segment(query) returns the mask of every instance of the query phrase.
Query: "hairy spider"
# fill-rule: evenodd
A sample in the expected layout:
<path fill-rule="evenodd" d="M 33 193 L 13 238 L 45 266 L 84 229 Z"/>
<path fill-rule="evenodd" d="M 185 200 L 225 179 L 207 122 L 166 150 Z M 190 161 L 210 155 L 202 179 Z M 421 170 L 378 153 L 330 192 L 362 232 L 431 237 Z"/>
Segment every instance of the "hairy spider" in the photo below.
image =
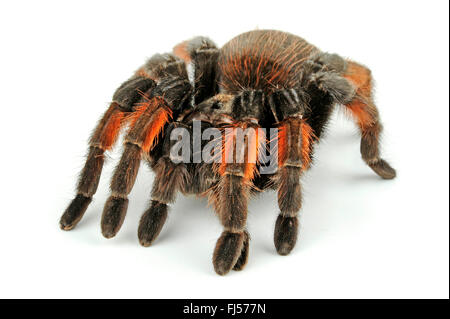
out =
<path fill-rule="evenodd" d="M 383 179 L 395 178 L 395 170 L 384 160 L 380 158 L 379 137 L 382 128 L 378 111 L 372 100 L 372 76 L 368 68 L 334 54 L 325 53 L 301 38 L 291 34 L 272 30 L 258 30 L 240 34 L 219 49 L 206 37 L 197 37 L 176 45 L 172 54 L 156 54 L 115 91 L 112 102 L 95 129 L 90 139 L 87 159 L 78 182 L 77 194 L 61 217 L 60 225 L 63 230 L 70 230 L 79 222 L 96 192 L 104 160 L 104 153 L 112 148 L 122 128 L 129 127 L 124 140 L 124 151 L 111 180 L 111 194 L 104 207 L 101 223 L 102 234 L 107 238 L 115 237 L 124 220 L 128 204 L 127 197 L 133 187 L 142 158 L 146 160 L 155 173 L 150 206 L 141 217 L 137 235 L 142 246 L 149 246 L 154 242 L 166 221 L 169 203 L 174 202 L 177 192 L 205 195 L 212 202 L 224 229 L 216 245 L 213 256 L 214 270 L 222 276 L 232 270 L 241 270 L 247 262 L 250 238 L 246 228 L 248 198 L 256 191 L 272 188 L 278 190 L 278 203 L 280 212 L 275 225 L 274 241 L 277 252 L 282 255 L 288 255 L 297 241 L 298 215 L 302 201 L 300 178 L 303 172 L 310 167 L 313 146 L 320 138 L 335 105 L 342 105 L 354 118 L 361 132 L 361 152 L 363 160 Z M 169 137 L 173 129 L 179 127 L 192 131 L 193 121 L 201 121 L 201 130 L 211 127 L 278 128 L 277 171 L 270 174 L 257 174 L 262 163 L 249 161 L 253 146 L 260 150 L 260 139 L 247 137 L 244 147 L 235 151 L 245 155 L 245 162 L 235 160 L 210 163 L 196 161 L 175 163 L 170 156 L 170 149 L 173 142 Z M 227 137 L 221 152 L 236 144 L 235 135 Z M 262 143 L 270 142 L 264 138 Z"/>

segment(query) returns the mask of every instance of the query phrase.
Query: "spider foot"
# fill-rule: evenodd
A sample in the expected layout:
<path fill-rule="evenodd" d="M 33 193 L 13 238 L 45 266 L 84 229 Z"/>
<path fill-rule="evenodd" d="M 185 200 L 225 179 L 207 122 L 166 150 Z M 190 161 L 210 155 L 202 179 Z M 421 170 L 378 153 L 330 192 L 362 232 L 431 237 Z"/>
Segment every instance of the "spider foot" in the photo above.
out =
<path fill-rule="evenodd" d="M 288 255 L 294 247 L 296 243 L 297 239 L 298 229 L 298 217 L 287 217 L 279 215 L 276 222 L 274 236 L 274 241 L 277 252 L 281 255 Z"/>
<path fill-rule="evenodd" d="M 105 238 L 111 238 L 115 236 L 121 227 L 124 220 L 127 209 L 128 203 L 128 199 L 110 196 L 105 205 L 101 221 L 101 227 L 102 233 Z"/>
<path fill-rule="evenodd" d="M 245 247 L 244 243 L 246 238 L 245 232 L 233 233 L 228 231 L 224 231 L 218 240 L 214 252 L 213 259 L 213 263 L 216 273 L 220 275 L 224 275 L 228 273 L 237 263 L 241 261 L 240 258 Z M 241 269 L 245 263 L 239 263 L 238 266 L 241 265 Z M 246 260 L 245 253 L 242 261 Z"/>
<path fill-rule="evenodd" d="M 146 247 L 150 246 L 157 237 L 162 229 L 167 217 L 168 208 L 166 204 L 156 201 L 152 201 L 151 207 L 142 215 L 139 225 L 138 231 L 138 235 L 139 241 L 142 246 Z"/>
<path fill-rule="evenodd" d="M 60 228 L 63 230 L 69 230 L 73 229 L 83 216 L 88 206 L 92 200 L 92 198 L 88 197 L 78 194 L 72 201 L 62 216 L 60 220 Z"/>
<path fill-rule="evenodd" d="M 238 271 L 242 270 L 245 266 L 247 264 L 249 252 L 249 243 L 250 239 L 249 235 L 247 231 L 245 231 L 244 234 L 244 241 L 240 256 L 239 257 L 236 263 L 233 267 L 233 270 Z"/>
<path fill-rule="evenodd" d="M 370 162 L 368 162 L 369 167 L 371 167 L 374 172 L 384 179 L 392 179 L 396 177 L 396 173 L 395 169 L 391 167 L 389 163 L 382 159 L 377 159 L 377 160 Z"/>

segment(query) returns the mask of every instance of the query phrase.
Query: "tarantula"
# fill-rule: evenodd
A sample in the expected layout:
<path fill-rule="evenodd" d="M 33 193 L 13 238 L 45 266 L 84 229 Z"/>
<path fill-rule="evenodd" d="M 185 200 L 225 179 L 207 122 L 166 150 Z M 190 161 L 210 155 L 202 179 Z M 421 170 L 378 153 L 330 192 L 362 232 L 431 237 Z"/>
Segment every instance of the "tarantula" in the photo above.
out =
<path fill-rule="evenodd" d="M 141 159 L 145 159 L 155 174 L 150 206 L 141 217 L 138 230 L 139 243 L 144 246 L 150 246 L 158 236 L 167 218 L 168 204 L 174 202 L 177 192 L 208 196 L 224 228 L 217 242 L 213 256 L 214 269 L 221 276 L 232 270 L 241 270 L 247 262 L 250 238 L 246 228 L 248 198 L 254 193 L 268 189 L 277 189 L 280 212 L 275 223 L 274 242 L 279 255 L 288 255 L 296 243 L 298 230 L 298 215 L 302 201 L 300 177 L 310 166 L 314 144 L 320 139 L 334 106 L 341 105 L 353 116 L 361 132 L 361 156 L 371 169 L 384 179 L 393 179 L 396 174 L 394 169 L 380 157 L 379 139 L 382 128 L 378 111 L 372 99 L 372 79 L 370 70 L 362 65 L 333 54 L 325 53 L 298 36 L 274 30 L 256 30 L 238 35 L 220 49 L 207 37 L 197 37 L 174 46 L 173 53 L 157 54 L 152 57 L 116 90 L 111 103 L 96 127 L 90 139 L 87 159 L 78 181 L 77 194 L 61 217 L 60 225 L 63 230 L 70 230 L 80 221 L 97 189 L 106 151 L 110 150 L 115 143 L 122 128 L 129 127 L 124 139 L 124 151 L 111 180 L 111 194 L 104 207 L 101 222 L 102 234 L 107 238 L 114 237 L 124 221 L 128 204 L 128 196 L 136 179 Z M 169 136 L 172 129 L 182 127 L 192 133 L 194 121 L 200 121 L 202 132 L 210 127 L 259 128 L 277 128 L 277 170 L 269 174 L 259 174 L 260 161 L 250 161 L 270 140 L 257 136 L 247 136 L 244 145 L 235 152 L 245 155 L 245 161 L 237 161 L 237 154 L 229 161 L 210 163 L 195 160 L 193 154 L 189 163 L 172 161 L 169 151 L 174 142 Z M 221 149 L 222 155 L 229 146 L 236 146 L 236 136 L 229 133 Z"/>

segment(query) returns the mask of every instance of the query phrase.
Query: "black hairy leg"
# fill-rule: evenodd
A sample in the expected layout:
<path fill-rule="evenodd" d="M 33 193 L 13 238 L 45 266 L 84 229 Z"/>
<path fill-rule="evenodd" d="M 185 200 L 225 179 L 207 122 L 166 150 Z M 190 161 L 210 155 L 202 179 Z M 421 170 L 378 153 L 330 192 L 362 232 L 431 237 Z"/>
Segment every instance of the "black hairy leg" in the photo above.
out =
<path fill-rule="evenodd" d="M 249 252 L 249 235 L 246 229 L 247 215 L 247 206 L 250 194 L 254 187 L 253 180 L 257 174 L 257 154 L 265 143 L 265 138 L 258 130 L 260 126 L 256 117 L 261 118 L 261 111 L 264 105 L 263 95 L 261 91 L 245 91 L 236 96 L 220 94 L 202 103 L 196 109 L 197 113 L 193 117 L 197 116 L 211 123 L 216 127 L 221 124 L 222 134 L 221 162 L 214 165 L 213 170 L 216 174 L 217 181 L 209 192 L 211 201 L 214 205 L 215 210 L 224 229 L 215 246 L 213 257 L 213 265 L 217 274 L 224 275 L 231 270 L 241 270 L 246 264 Z M 206 168 L 208 164 L 202 164 L 202 168 Z M 209 176 L 206 180 L 212 179 Z M 199 172 L 203 172 L 200 167 Z"/>
<path fill-rule="evenodd" d="M 125 138 L 124 152 L 116 168 L 110 184 L 111 194 L 104 207 L 101 223 L 102 234 L 107 238 L 114 237 L 121 227 L 126 214 L 128 203 L 128 196 L 135 182 L 142 157 L 147 156 L 154 147 L 167 124 L 182 110 L 189 99 L 192 89 L 187 77 L 185 66 L 183 61 L 171 55 L 156 55 L 150 59 L 144 67 L 137 72 L 154 78 L 159 83 L 143 97 L 147 100 L 140 104 L 134 115 L 130 124 L 130 128 Z"/>
<path fill-rule="evenodd" d="M 77 186 L 77 195 L 61 217 L 60 224 L 62 229 L 70 231 L 81 219 L 96 191 L 104 162 L 104 152 L 109 150 L 113 147 L 122 128 L 128 125 L 129 129 L 126 137 L 123 155 L 115 171 L 111 184 L 112 195 L 106 202 L 102 218 L 102 233 L 108 238 L 114 236 L 122 224 L 128 204 L 127 196 L 133 185 L 139 166 L 143 151 L 147 154 L 157 142 L 157 138 L 164 126 L 171 118 L 172 114 L 180 112 L 190 95 L 191 87 L 187 78 L 184 62 L 168 54 L 162 55 L 158 54 L 153 57 L 127 81 L 118 88 L 113 96 L 113 101 L 99 122 L 90 139 L 88 156 Z"/>
<path fill-rule="evenodd" d="M 138 92 L 146 92 L 156 85 L 153 80 L 139 76 L 135 76 L 120 86 L 117 90 L 113 97 L 113 101 L 97 125 L 89 141 L 89 149 L 85 165 L 80 175 L 77 187 L 77 194 L 74 200 L 70 204 L 60 219 L 60 227 L 64 230 L 70 230 L 80 221 L 97 189 L 104 161 L 104 152 L 110 150 L 116 141 L 121 129 L 127 122 L 129 118 L 129 114 L 133 112 L 133 105 L 141 100 L 141 96 Z"/>
<path fill-rule="evenodd" d="M 243 177 L 229 174 L 225 174 L 221 179 L 218 186 L 216 204 L 218 214 L 224 229 L 216 244 L 213 257 L 213 263 L 215 271 L 220 275 L 224 275 L 230 271 L 236 264 L 242 253 L 245 246 L 246 232 L 245 228 L 247 217 L 247 200 L 249 191 L 249 187 L 242 180 Z"/>
<path fill-rule="evenodd" d="M 274 241 L 277 252 L 281 255 L 288 255 L 294 247 L 296 243 L 298 234 L 298 213 L 301 209 L 302 201 L 301 185 L 300 180 L 301 174 L 304 170 L 308 169 L 311 161 L 311 155 L 313 139 L 313 131 L 309 124 L 300 117 L 290 117 L 280 123 L 278 141 L 278 159 L 279 169 L 274 178 L 275 184 L 278 189 L 278 204 L 280 209 L 280 213 L 276 222 L 274 234 Z"/>
<path fill-rule="evenodd" d="M 218 170 L 221 176 L 217 185 L 213 192 L 213 200 L 215 208 L 224 229 L 216 244 L 213 256 L 213 263 L 216 273 L 220 275 L 226 275 L 231 269 L 240 270 L 245 266 L 248 257 L 249 249 L 249 236 L 246 230 L 247 212 L 247 205 L 251 190 L 253 186 L 252 180 L 256 174 L 256 159 L 258 151 L 263 142 L 262 141 L 263 137 L 258 135 L 258 133 L 247 135 L 242 144 L 238 145 L 237 139 L 237 135 L 234 130 L 233 132 L 224 134 L 222 161 Z M 250 123 L 244 120 L 235 124 L 235 127 L 257 129 L 258 125 L 254 123 Z M 229 154 L 229 150 L 236 150 L 232 153 L 232 159 L 228 162 L 224 160 Z M 241 162 L 238 154 L 242 154 L 246 161 Z"/>
<path fill-rule="evenodd" d="M 191 175 L 184 162 L 175 163 L 176 159 L 171 157 L 170 150 L 173 145 L 176 141 L 170 141 L 170 134 L 173 129 L 181 126 L 188 130 L 188 126 L 180 124 L 171 123 L 166 130 L 167 133 L 162 144 L 162 155 L 157 159 L 155 163 L 151 163 L 152 168 L 155 173 L 151 195 L 152 199 L 150 207 L 143 214 L 140 221 L 138 231 L 138 236 L 140 244 L 146 247 L 152 244 L 159 234 L 166 220 L 168 211 L 168 204 L 174 202 L 177 192 L 187 193 L 188 185 L 191 184 Z"/>

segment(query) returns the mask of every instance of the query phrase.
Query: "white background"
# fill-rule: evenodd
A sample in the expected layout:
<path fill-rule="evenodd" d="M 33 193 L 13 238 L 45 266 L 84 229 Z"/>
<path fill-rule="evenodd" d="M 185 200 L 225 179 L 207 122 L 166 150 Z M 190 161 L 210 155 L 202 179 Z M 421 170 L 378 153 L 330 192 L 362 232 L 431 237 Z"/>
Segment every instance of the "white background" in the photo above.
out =
<path fill-rule="evenodd" d="M 0 298 L 34 297 L 213 298 L 378 298 L 449 297 L 449 187 L 448 172 L 449 100 L 448 1 L 222 1 L 63 1 L 10 1 L 0 3 L 0 53 L 1 123 Z M 302 227 L 298 245 L 288 258 L 276 255 L 272 240 L 274 224 L 278 211 L 275 192 L 267 193 L 251 201 L 248 225 L 252 237 L 249 263 L 244 270 L 221 277 L 214 273 L 211 258 L 215 242 L 221 232 L 220 224 L 205 200 L 180 196 L 171 209 L 169 219 L 153 248 L 142 248 L 137 239 L 138 220 L 148 203 L 153 174 L 143 165 L 131 195 L 127 218 L 119 234 L 112 240 L 102 238 L 99 225 L 102 208 L 108 194 L 108 184 L 114 165 L 120 157 L 120 146 L 110 153 L 95 199 L 76 229 L 70 232 L 62 232 L 58 226 L 59 217 L 73 196 L 77 174 L 83 165 L 87 139 L 97 120 L 106 108 L 116 87 L 154 53 L 170 51 L 176 43 L 197 35 L 207 35 L 221 45 L 239 33 L 257 28 L 274 28 L 297 34 L 326 51 L 335 52 L 370 66 L 377 83 L 376 98 L 385 127 L 383 154 L 398 171 L 398 178 L 392 181 L 381 180 L 360 160 L 358 132 L 343 114 L 334 116 L 326 137 L 317 149 L 316 164 L 304 177 L 304 205 L 301 215 Z"/>

